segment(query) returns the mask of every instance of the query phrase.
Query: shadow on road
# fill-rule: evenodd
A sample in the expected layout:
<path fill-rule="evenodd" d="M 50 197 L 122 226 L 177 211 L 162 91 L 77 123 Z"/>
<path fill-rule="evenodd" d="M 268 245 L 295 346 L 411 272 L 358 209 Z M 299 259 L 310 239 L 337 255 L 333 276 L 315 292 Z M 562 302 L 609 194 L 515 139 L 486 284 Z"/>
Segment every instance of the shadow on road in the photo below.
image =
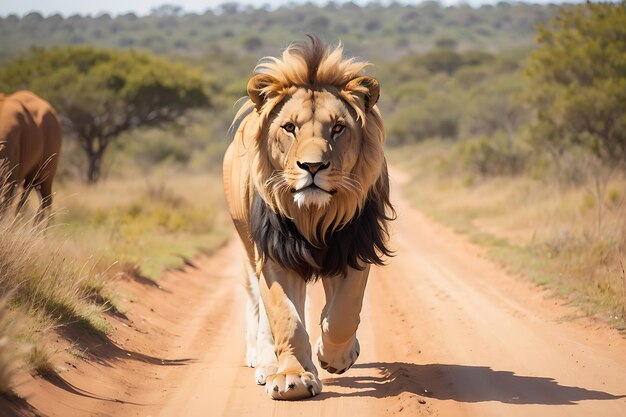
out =
<path fill-rule="evenodd" d="M 194 363 L 195 359 L 190 358 L 168 359 L 152 356 L 123 348 L 106 335 L 87 332 L 70 327 L 61 327 L 57 330 L 65 339 L 71 341 L 75 346 L 79 348 L 86 358 L 93 362 L 110 367 L 115 363 L 121 361 L 128 360 L 146 363 L 153 365 L 164 366 L 181 366 Z"/>
<path fill-rule="evenodd" d="M 59 375 L 55 374 L 50 375 L 46 375 L 45 377 L 49 382 L 55 386 L 73 394 L 84 397 L 104 401 L 111 402 L 115 402 L 123 404 L 140 405 L 145 405 L 138 403 L 107 397 L 98 395 L 77 387 L 66 380 Z"/>
<path fill-rule="evenodd" d="M 485 366 L 474 366 L 443 364 L 417 364 L 397 362 L 356 364 L 354 368 L 368 369 L 372 368 L 377 370 L 380 376 L 350 376 L 324 379 L 324 384 L 329 387 L 342 387 L 354 389 L 356 392 L 346 393 L 322 392 L 320 399 L 335 397 L 366 397 L 382 398 L 396 396 L 406 392 L 426 397 L 469 403 L 493 401 L 516 404 L 573 405 L 582 400 L 613 400 L 626 397 L 626 395 L 618 395 L 572 386 L 560 385 L 555 379 L 548 377 L 521 376 L 509 371 L 497 371 Z"/>

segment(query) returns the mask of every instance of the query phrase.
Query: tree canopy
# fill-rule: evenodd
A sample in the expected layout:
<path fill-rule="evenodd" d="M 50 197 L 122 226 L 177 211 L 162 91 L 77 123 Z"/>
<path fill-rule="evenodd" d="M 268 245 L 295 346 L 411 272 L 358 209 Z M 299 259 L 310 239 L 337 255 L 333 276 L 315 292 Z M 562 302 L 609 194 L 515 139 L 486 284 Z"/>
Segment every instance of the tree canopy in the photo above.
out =
<path fill-rule="evenodd" d="M 209 98 L 204 83 L 202 71 L 193 69 L 182 63 L 174 63 L 146 52 L 105 50 L 87 46 L 48 49 L 34 48 L 27 54 L 10 61 L 0 72 L 0 91 L 9 92 L 24 88 L 32 90 L 52 103 L 62 115 L 66 129 L 77 139 L 88 159 L 87 182 L 94 182 L 99 179 L 102 159 L 109 145 L 122 133 L 138 127 L 156 126 L 173 121 L 190 109 L 209 106 Z"/>
<path fill-rule="evenodd" d="M 626 2 L 577 5 L 567 9 L 561 9 L 559 15 L 547 26 L 540 26 L 538 38 L 539 47 L 530 55 L 527 68 L 530 100 L 537 110 L 538 120 L 534 127 L 534 139 L 552 147 L 557 152 L 571 144 L 578 144 L 587 147 L 603 160 L 613 163 L 626 163 Z"/>

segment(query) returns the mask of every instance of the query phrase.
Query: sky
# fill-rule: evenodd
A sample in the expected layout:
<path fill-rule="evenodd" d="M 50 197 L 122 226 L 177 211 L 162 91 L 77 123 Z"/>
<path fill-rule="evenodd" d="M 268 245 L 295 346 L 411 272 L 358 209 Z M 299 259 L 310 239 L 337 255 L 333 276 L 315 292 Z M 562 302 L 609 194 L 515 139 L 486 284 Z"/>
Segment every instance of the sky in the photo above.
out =
<path fill-rule="evenodd" d="M 46 16 L 57 13 L 66 17 L 73 14 L 90 15 L 95 16 L 104 12 L 114 15 L 132 12 L 138 15 L 148 15 L 152 9 L 166 3 L 181 6 L 185 12 L 192 12 L 201 13 L 210 8 L 214 8 L 228 1 L 226 0 L 96 0 L 85 1 L 69 0 L 0 0 L 0 16 L 6 16 L 10 14 L 24 15 L 32 11 L 37 11 Z M 251 4 L 258 7 L 267 4 L 274 7 L 291 2 L 296 3 L 304 3 L 308 0 L 279 1 L 263 0 L 245 0 L 240 4 Z M 463 2 L 475 5 L 498 2 L 496 0 L 468 0 Z M 459 0 L 439 0 L 443 4 L 458 4 Z M 401 0 L 398 2 L 417 4 L 420 0 Z M 547 3 L 551 0 L 528 0 L 534 3 Z M 313 0 L 312 3 L 326 4 L 328 0 Z M 370 2 L 367 0 L 358 0 L 354 2 L 361 4 Z M 335 0 L 336 4 L 344 1 Z M 380 1 L 385 4 L 390 1 Z M 561 2 L 558 0 L 553 0 L 552 2 Z"/>

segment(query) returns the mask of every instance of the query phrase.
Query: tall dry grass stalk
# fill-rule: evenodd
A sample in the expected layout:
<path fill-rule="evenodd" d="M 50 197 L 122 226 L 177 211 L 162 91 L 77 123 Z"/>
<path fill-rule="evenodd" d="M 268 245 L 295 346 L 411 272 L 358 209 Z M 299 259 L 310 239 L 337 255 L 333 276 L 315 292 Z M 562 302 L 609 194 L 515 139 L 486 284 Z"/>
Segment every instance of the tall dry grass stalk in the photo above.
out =
<path fill-rule="evenodd" d="M 9 296 L 0 297 L 0 394 L 11 394 L 12 390 L 12 379 L 19 366 L 20 361 L 25 349 L 18 340 L 19 326 L 19 322 L 12 311 L 8 308 Z"/>
<path fill-rule="evenodd" d="M 9 393 L 11 388 L 11 377 L 20 364 L 40 374 L 55 372 L 51 360 L 52 353 L 44 341 L 44 336 L 53 328 L 59 326 L 79 326 L 94 332 L 108 332 L 108 325 L 101 316 L 103 306 L 91 303 L 88 298 L 95 290 L 104 292 L 108 284 L 106 275 L 96 273 L 92 261 L 70 256 L 64 242 L 52 236 L 46 228 L 35 225 L 31 216 L 16 216 L 11 211 L 6 211 L 0 218 L 0 392 Z"/>
<path fill-rule="evenodd" d="M 21 306 L 35 315 L 41 315 L 61 324 L 80 324 L 97 331 L 103 331 L 102 324 L 92 306 L 86 301 L 88 296 L 86 283 L 92 281 L 94 273 L 88 262 L 68 258 L 64 253 L 63 243 L 56 240 L 46 238 L 46 229 L 32 225 L 31 219 L 8 216 L 4 216 L 0 222 L 0 295 L 10 296 L 11 303 Z"/>
<path fill-rule="evenodd" d="M 10 176 L 10 172 L 8 164 L 5 160 L 0 160 L 0 216 L 4 212 L 8 210 L 10 204 L 9 197 L 12 186 L 13 186 L 9 180 Z M 0 141 L 0 152 L 5 145 Z"/>

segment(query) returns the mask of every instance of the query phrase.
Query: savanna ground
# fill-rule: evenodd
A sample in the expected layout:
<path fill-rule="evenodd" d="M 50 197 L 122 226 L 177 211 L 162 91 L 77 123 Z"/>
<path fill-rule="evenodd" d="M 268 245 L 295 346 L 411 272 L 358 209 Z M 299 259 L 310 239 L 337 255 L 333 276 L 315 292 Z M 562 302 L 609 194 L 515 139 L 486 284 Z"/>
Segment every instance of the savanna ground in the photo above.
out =
<path fill-rule="evenodd" d="M 350 411 L 364 416 L 398 415 L 523 416 L 536 413 L 552 416 L 619 415 L 626 401 L 623 379 L 626 344 L 618 332 L 591 318 L 570 319 L 580 311 L 561 298 L 505 271 L 485 258 L 487 251 L 411 207 L 401 190 L 412 181 L 408 173 L 392 168 L 393 199 L 400 216 L 392 228 L 392 241 L 398 255 L 385 267 L 373 269 L 365 301 L 359 335 L 363 353 L 355 367 L 340 377 L 321 371 L 325 390 L 312 400 L 295 402 L 272 401 L 254 381 L 254 371 L 244 366 L 245 348 L 242 339 L 245 332 L 244 293 L 239 283 L 242 276 L 239 245 L 234 237 L 228 244 L 195 259 L 182 270 L 168 272 L 155 284 L 121 277 L 116 285 L 121 301 L 129 306 L 124 314 L 108 314 L 104 320 L 113 329 L 107 336 L 74 332 L 67 334 L 74 344 L 56 340 L 55 373 L 39 379 L 23 373 L 16 376 L 16 391 L 29 402 L 14 398 L 5 404 L 8 415 L 199 416 L 210 414 L 228 416 L 278 415 L 331 416 Z M 324 302 L 320 285 L 311 287 L 307 303 L 307 326 L 314 341 L 318 331 L 317 318 Z"/>

